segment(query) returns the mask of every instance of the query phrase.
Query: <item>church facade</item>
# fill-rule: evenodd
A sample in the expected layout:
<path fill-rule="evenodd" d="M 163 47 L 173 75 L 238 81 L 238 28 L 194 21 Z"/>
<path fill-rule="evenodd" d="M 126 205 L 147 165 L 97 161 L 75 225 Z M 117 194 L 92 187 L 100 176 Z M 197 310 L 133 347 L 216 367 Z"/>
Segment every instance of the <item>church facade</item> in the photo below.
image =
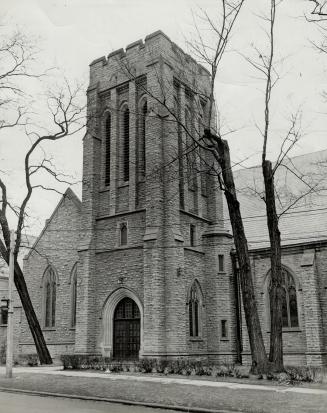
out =
<path fill-rule="evenodd" d="M 71 190 L 67 190 L 31 251 L 24 259 L 24 273 L 35 309 L 39 317 L 52 356 L 68 353 L 102 355 L 116 359 L 135 359 L 141 357 L 188 357 L 218 362 L 235 362 L 248 357 L 249 352 L 237 276 L 237 264 L 233 254 L 233 240 L 226 226 L 223 196 L 207 166 L 212 162 L 207 153 L 194 157 L 189 132 L 201 134 L 209 116 L 210 74 L 160 31 L 147 36 L 144 42 L 138 41 L 90 64 L 90 84 L 88 90 L 88 127 L 83 143 L 83 177 L 82 202 Z M 327 332 L 325 291 L 316 284 L 312 286 L 316 302 L 306 311 L 306 300 L 297 298 L 305 283 L 285 265 L 285 327 L 300 333 L 295 362 L 321 364 L 325 363 Z M 254 249 L 252 253 L 262 320 L 266 323 L 266 291 L 269 285 L 268 253 Z M 26 321 L 22 315 L 19 349 L 23 353 L 35 352 Z M 310 329 L 310 314 L 319 320 L 319 334 L 308 336 L 305 329 Z M 312 358 L 306 356 L 312 337 L 316 344 Z M 294 334 L 284 342 L 287 349 L 292 347 Z M 312 256 L 306 262 L 312 262 L 311 270 L 315 269 Z M 269 331 L 264 330 L 265 338 L 269 339 Z"/>

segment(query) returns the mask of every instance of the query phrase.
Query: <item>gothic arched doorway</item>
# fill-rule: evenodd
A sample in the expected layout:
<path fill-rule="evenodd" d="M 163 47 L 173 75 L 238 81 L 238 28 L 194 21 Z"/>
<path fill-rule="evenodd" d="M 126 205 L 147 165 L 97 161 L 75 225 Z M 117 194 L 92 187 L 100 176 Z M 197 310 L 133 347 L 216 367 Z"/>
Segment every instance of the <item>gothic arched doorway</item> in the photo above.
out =
<path fill-rule="evenodd" d="M 136 303 L 130 297 L 125 297 L 118 303 L 114 312 L 113 344 L 113 357 L 116 359 L 135 359 L 139 357 L 140 343 L 140 312 Z"/>

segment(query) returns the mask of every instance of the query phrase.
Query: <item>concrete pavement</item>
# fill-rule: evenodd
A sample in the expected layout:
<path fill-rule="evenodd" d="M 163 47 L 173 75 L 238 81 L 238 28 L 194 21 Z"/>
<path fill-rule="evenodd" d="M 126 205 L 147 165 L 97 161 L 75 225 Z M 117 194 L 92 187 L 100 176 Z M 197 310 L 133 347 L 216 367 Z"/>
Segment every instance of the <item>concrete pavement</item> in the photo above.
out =
<path fill-rule="evenodd" d="M 105 373 L 85 371 L 63 370 L 62 366 L 44 366 L 40 367 L 14 367 L 13 374 L 28 373 L 55 375 L 60 375 L 70 377 L 75 377 L 98 378 L 112 380 L 124 380 L 159 383 L 162 384 L 181 384 L 197 386 L 205 386 L 215 388 L 226 388 L 236 390 L 247 390 L 270 391 L 280 393 L 296 393 L 316 395 L 327 395 L 327 390 L 314 388 L 287 386 L 276 386 L 248 384 L 222 381 L 216 381 L 193 379 L 188 379 L 169 377 L 153 376 L 144 374 L 140 375 L 133 375 L 114 373 Z M 0 366 L 0 374 L 5 374 L 5 367 Z"/>
<path fill-rule="evenodd" d="M 16 394 L 14 395 L 10 392 L 1 392 L 0 399 L 0 413 L 58 413 L 58 411 L 65 413 L 163 413 L 167 412 L 166 410 L 150 408 L 149 407 L 120 405 L 99 401 L 94 401 L 65 398 L 41 397 L 36 395 L 26 394 Z"/>

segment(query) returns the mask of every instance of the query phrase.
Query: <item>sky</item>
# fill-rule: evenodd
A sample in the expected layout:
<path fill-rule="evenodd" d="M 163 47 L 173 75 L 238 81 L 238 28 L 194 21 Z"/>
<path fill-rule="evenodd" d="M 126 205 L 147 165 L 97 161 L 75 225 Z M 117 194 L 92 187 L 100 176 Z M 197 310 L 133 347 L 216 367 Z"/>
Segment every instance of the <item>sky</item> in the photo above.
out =
<path fill-rule="evenodd" d="M 40 50 L 36 68 L 42 70 L 51 67 L 56 67 L 48 80 L 40 84 L 32 81 L 26 86 L 40 109 L 42 120 L 47 121 L 43 111 L 41 90 L 45 90 L 49 85 L 60 84 L 65 76 L 72 82 L 82 82 L 87 86 L 89 65 L 91 61 L 160 29 L 187 52 L 187 40 L 194 36 L 194 15 L 205 36 L 210 40 L 210 32 L 199 17 L 204 9 L 215 20 L 218 14 L 217 8 L 218 0 L 76 0 L 1 0 L 0 22 L 3 36 L 16 28 L 34 41 Z M 321 30 L 315 24 L 306 22 L 304 15 L 311 9 L 308 0 L 284 0 L 278 8 L 276 30 L 276 60 L 281 78 L 273 92 L 271 133 L 268 150 L 271 159 L 276 158 L 291 115 L 298 111 L 302 113 L 301 128 L 303 136 L 291 154 L 295 156 L 327 148 L 326 133 L 326 119 L 327 105 L 321 93 L 327 89 L 326 80 L 327 56 L 316 51 L 312 44 L 322 42 Z M 264 30 L 264 21 L 259 17 L 267 10 L 268 0 L 247 0 L 234 30 L 229 47 L 224 57 L 217 77 L 215 93 L 222 123 L 226 131 L 235 130 L 228 138 L 233 161 L 246 167 L 259 163 L 262 140 L 259 130 L 263 123 L 263 92 L 264 84 L 259 75 L 245 60 L 243 56 L 258 57 L 253 47 L 259 48 L 264 53 L 268 49 Z M 23 159 L 30 142 L 23 131 L 6 131 L 0 132 L 0 170 L 6 172 L 5 177 L 10 188 L 10 199 L 15 204 L 19 204 L 24 194 Z M 80 181 L 82 172 L 82 132 L 56 144 L 46 145 L 46 150 L 53 158 L 58 170 L 63 171 Z M 41 191 L 36 191 L 29 205 L 30 223 L 29 232 L 35 234 L 39 232 L 60 198 L 58 194 Z M 74 188 L 80 196 L 80 184 Z"/>

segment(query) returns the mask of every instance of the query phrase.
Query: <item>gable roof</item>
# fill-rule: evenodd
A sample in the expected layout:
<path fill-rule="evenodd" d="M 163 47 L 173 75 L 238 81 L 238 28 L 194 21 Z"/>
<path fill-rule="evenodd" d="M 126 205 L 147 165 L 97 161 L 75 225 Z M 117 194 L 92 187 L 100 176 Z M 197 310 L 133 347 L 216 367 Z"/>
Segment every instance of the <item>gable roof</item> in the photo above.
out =
<path fill-rule="evenodd" d="M 71 200 L 74 204 L 79 212 L 80 210 L 81 212 L 82 203 L 81 201 L 71 188 L 68 188 L 62 196 L 59 202 L 50 217 L 50 218 L 46 220 L 45 225 L 40 234 L 36 239 L 36 240 L 24 258 L 24 259 L 28 259 L 30 256 L 32 252 L 36 247 L 40 239 L 41 239 L 57 212 L 63 204 L 65 199 L 67 198 Z"/>
<path fill-rule="evenodd" d="M 276 173 L 275 181 L 279 196 L 277 202 L 280 213 L 298 199 L 294 206 L 281 215 L 279 223 L 282 246 L 300 244 L 317 241 L 327 241 L 327 208 L 326 204 L 327 190 L 327 150 L 324 150 L 299 156 L 285 160 L 283 167 L 279 167 Z M 259 195 L 262 195 L 263 185 L 261 166 L 235 171 L 234 177 L 241 209 L 246 235 L 248 239 L 250 249 L 265 248 L 269 247 L 269 240 L 266 217 L 265 204 Z M 223 209 L 227 228 L 231 228 L 229 220 L 227 206 Z M 311 188 L 315 188 L 312 192 L 304 196 Z"/>

